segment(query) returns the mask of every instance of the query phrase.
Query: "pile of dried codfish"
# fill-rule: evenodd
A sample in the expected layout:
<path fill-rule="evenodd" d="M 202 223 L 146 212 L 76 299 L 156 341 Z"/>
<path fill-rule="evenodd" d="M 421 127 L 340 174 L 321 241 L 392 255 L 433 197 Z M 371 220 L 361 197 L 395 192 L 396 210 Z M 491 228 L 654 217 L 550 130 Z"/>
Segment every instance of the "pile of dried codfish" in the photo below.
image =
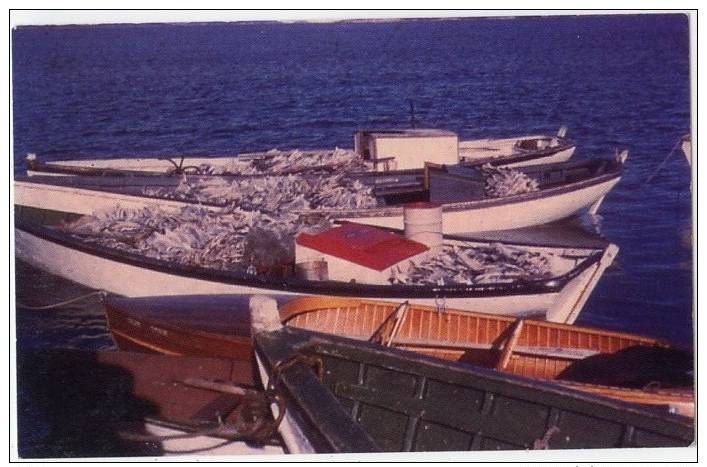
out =
<path fill-rule="evenodd" d="M 524 173 L 512 168 L 498 167 L 493 167 L 490 163 L 482 166 L 481 169 L 485 179 L 485 194 L 489 197 L 498 198 L 530 192 L 539 191 L 539 186 L 537 180 L 533 179 Z"/>
<path fill-rule="evenodd" d="M 294 173 L 312 170 L 326 170 L 363 171 L 367 170 L 366 163 L 360 155 L 350 150 L 336 148 L 332 150 L 308 151 L 293 150 L 289 151 L 281 151 L 274 149 L 264 153 L 259 157 L 251 157 L 239 159 L 233 159 L 226 164 L 217 166 L 202 164 L 199 168 L 199 174 L 218 175 L 246 175 L 269 174 L 273 175 Z"/>
<path fill-rule="evenodd" d="M 315 233 L 331 228 L 331 223 L 326 219 L 303 219 L 291 213 L 274 216 L 267 213 L 234 209 L 216 211 L 190 206 L 175 212 L 168 212 L 156 207 L 128 210 L 118 207 L 83 218 L 61 227 L 88 243 L 184 265 L 191 265 L 230 271 L 262 272 L 290 263 L 294 258 L 294 240 L 300 232 Z M 429 285 L 476 284 L 541 279 L 551 275 L 550 256 L 497 244 L 486 247 L 445 246 L 440 253 L 429 257 L 417 265 L 413 264 L 404 272 L 395 268 L 391 282 L 399 284 Z"/>
<path fill-rule="evenodd" d="M 373 188 L 342 174 L 334 175 L 305 177 L 298 175 L 255 177 L 232 179 L 219 178 L 209 179 L 189 179 L 185 177 L 176 188 L 164 187 L 144 189 L 144 194 L 152 196 L 196 202 L 237 206 L 242 209 L 268 213 L 291 212 L 299 210 L 322 208 L 340 209 L 357 208 L 368 208 L 377 206 L 377 199 L 373 194 Z"/>
<path fill-rule="evenodd" d="M 294 237 L 301 232 L 314 233 L 331 227 L 327 220 L 320 220 L 309 224 L 293 215 L 289 216 L 273 217 L 263 213 L 231 209 L 218 212 L 190 206 L 175 212 L 167 212 L 159 208 L 148 207 L 132 211 L 118 208 L 84 217 L 62 227 L 86 242 L 179 264 L 194 265 L 224 270 L 245 270 L 249 268 L 266 269 L 294 258 Z"/>
<path fill-rule="evenodd" d="M 390 282 L 418 285 L 481 284 L 504 282 L 512 282 L 520 280 L 536 280 L 552 276 L 550 259 L 549 255 L 510 247 L 499 244 L 493 244 L 488 247 L 471 247 L 445 246 L 441 252 L 427 258 L 419 264 L 411 264 L 408 270 L 403 273 L 400 269 L 395 269 Z"/>

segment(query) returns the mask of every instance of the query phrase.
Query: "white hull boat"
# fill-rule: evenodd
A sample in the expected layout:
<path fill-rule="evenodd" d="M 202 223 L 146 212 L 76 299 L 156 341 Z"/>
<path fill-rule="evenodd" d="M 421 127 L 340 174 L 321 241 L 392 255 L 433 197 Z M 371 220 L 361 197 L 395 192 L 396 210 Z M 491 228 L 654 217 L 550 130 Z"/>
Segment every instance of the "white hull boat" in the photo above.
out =
<path fill-rule="evenodd" d="M 499 197 L 491 197 L 485 191 L 487 184 L 477 169 L 458 166 L 429 166 L 423 171 L 404 171 L 393 174 L 368 175 L 364 174 L 352 176 L 371 189 L 377 203 L 376 207 L 347 209 L 327 208 L 295 210 L 298 214 L 306 216 L 320 216 L 399 229 L 403 228 L 403 205 L 412 201 L 429 201 L 442 205 L 444 234 L 461 234 L 535 226 L 563 219 L 587 208 L 595 214 L 605 196 L 620 181 L 625 153 L 619 161 L 597 160 L 570 162 L 525 168 L 522 173 L 538 185 L 534 191 L 513 193 Z M 167 178 L 152 178 L 148 183 L 145 178 L 55 177 L 21 177 L 15 180 L 14 188 L 16 205 L 69 213 L 90 214 L 117 206 L 130 209 L 152 206 L 175 210 L 192 205 L 197 205 L 216 210 L 229 206 L 229 200 L 221 198 L 195 198 L 180 191 L 180 181 Z"/>
<path fill-rule="evenodd" d="M 319 295 L 340 297 L 385 299 L 391 301 L 410 301 L 414 303 L 520 317 L 533 316 L 555 322 L 573 323 L 605 270 L 613 261 L 619 248 L 609 243 L 603 248 L 582 248 L 511 245 L 503 246 L 533 255 L 547 255 L 550 270 L 540 278 L 502 278 L 481 282 L 424 284 L 420 283 L 360 283 L 329 280 L 311 280 L 285 274 L 251 274 L 183 264 L 89 243 L 61 229 L 23 220 L 31 216 L 49 218 L 53 214 L 17 208 L 15 239 L 16 257 L 40 269 L 88 287 L 130 297 L 141 297 L 159 295 L 221 294 Z M 483 248 L 500 243 L 446 237 L 444 245 Z"/>
<path fill-rule="evenodd" d="M 357 131 L 354 137 L 355 150 L 339 149 L 330 149 L 252 152 L 228 156 L 214 156 L 194 157 L 179 155 L 160 157 L 120 157 L 100 159 L 84 159 L 53 161 L 42 161 L 34 154 L 28 154 L 26 161 L 28 176 L 41 175 L 68 176 L 86 175 L 115 176 L 161 176 L 170 175 L 235 176 L 247 174 L 283 174 L 322 170 L 356 170 L 385 171 L 399 169 L 422 168 L 425 162 L 477 164 L 491 163 L 496 166 L 514 167 L 567 161 L 574 152 L 576 144 L 565 137 L 566 130 L 563 126 L 556 136 L 540 135 L 530 135 L 511 138 L 460 141 L 456 134 L 448 131 L 431 129 L 412 129 L 369 131 Z"/>

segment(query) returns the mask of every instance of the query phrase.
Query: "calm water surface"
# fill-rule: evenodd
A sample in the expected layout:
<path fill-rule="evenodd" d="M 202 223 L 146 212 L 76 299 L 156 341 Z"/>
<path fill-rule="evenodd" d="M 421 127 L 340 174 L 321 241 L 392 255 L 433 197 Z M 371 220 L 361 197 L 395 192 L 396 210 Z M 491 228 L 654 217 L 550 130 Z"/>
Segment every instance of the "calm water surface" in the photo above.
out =
<path fill-rule="evenodd" d="M 577 158 L 612 155 L 619 148 L 630 152 L 624 179 L 607 197 L 597 218 L 583 221 L 621 248 L 615 267 L 604 274 L 577 323 L 655 335 L 689 347 L 692 341 L 692 277 L 690 169 L 681 154 L 675 154 L 649 184 L 644 184 L 690 126 L 689 50 L 687 17 L 679 15 L 573 17 L 322 24 L 221 24 L 18 28 L 13 34 L 13 108 L 15 173 L 22 173 L 25 153 L 34 152 L 44 159 L 115 157 L 119 155 L 232 154 L 243 151 L 277 148 L 351 147 L 355 129 L 408 126 L 408 99 L 414 100 L 419 126 L 446 128 L 465 138 L 509 136 L 534 132 L 553 132 L 565 124 L 578 143 Z M 108 348 L 112 346 L 99 305 L 91 304 L 40 312 L 17 308 L 18 343 L 24 347 Z M 17 263 L 18 302 L 28 304 L 51 303 L 85 293 L 86 289 Z"/>

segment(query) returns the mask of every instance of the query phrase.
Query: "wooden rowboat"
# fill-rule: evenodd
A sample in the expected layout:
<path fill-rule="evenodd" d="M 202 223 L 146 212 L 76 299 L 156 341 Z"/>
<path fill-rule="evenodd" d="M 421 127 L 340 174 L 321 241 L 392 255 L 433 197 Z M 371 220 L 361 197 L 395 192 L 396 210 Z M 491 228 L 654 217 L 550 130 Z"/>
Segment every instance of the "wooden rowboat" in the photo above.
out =
<path fill-rule="evenodd" d="M 261 442 L 240 438 L 231 429 L 242 418 L 244 402 L 254 400 L 251 391 L 234 391 L 254 384 L 250 362 L 196 357 L 174 357 L 125 352 L 50 349 L 19 352 L 17 360 L 18 376 L 18 452 L 22 458 L 111 457 L 137 456 L 283 454 L 277 438 Z M 208 384 L 220 380 L 221 385 Z"/>
<path fill-rule="evenodd" d="M 465 364 L 434 359 L 421 355 L 332 335 L 312 332 L 281 325 L 275 302 L 259 296 L 251 302 L 254 343 L 257 362 L 264 384 L 277 390 L 288 401 L 279 430 L 289 452 L 455 451 L 689 446 L 695 437 L 691 419 L 676 415 L 655 413 L 639 406 L 576 391 L 554 384 L 491 371 Z M 273 407 L 274 416 L 281 416 L 281 407 Z"/>
<path fill-rule="evenodd" d="M 361 341 L 375 341 L 388 346 L 451 361 L 456 361 L 494 369 L 502 372 L 536 379 L 555 380 L 560 384 L 580 390 L 638 403 L 660 406 L 684 414 L 691 414 L 694 407 L 690 376 L 680 372 L 677 363 L 684 365 L 689 356 L 654 338 L 590 328 L 447 309 L 440 311 L 434 307 L 411 305 L 399 308 L 400 303 L 323 297 L 304 297 L 293 300 L 277 296 L 281 322 L 291 327 L 349 337 Z M 114 340 L 121 349 L 156 352 L 177 355 L 197 355 L 243 359 L 250 359 L 251 345 L 246 300 L 245 296 L 187 296 L 132 299 L 109 297 L 105 302 L 106 317 Z M 672 358 L 673 366 L 665 369 L 666 358 Z M 629 369 L 619 369 L 621 363 Z M 651 382 L 651 388 L 643 390 Z"/>

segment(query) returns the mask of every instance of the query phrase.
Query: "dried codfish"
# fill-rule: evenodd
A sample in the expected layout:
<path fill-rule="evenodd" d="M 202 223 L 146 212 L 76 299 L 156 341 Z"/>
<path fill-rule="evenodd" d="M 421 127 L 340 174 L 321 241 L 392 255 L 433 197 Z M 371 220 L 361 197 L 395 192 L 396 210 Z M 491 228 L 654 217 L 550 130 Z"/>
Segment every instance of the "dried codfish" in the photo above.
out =
<path fill-rule="evenodd" d="M 204 202 L 236 206 L 245 210 L 275 213 L 292 212 L 320 208 L 367 208 L 377 206 L 378 201 L 373 192 L 373 188 L 351 179 L 342 174 L 305 177 L 295 175 L 234 179 L 183 179 L 176 188 L 164 187 L 143 189 L 143 193 L 147 195 L 193 202 Z"/>
<path fill-rule="evenodd" d="M 198 168 L 198 173 L 206 175 L 254 175 L 267 173 L 273 175 L 307 171 L 331 171 L 335 170 L 354 171 L 364 171 L 370 169 L 360 155 L 350 150 L 335 148 L 334 150 L 302 151 L 296 149 L 291 151 L 281 151 L 273 149 L 263 154 L 259 157 L 245 158 L 240 159 L 236 158 L 230 159 L 228 163 L 217 165 L 202 164 Z"/>
<path fill-rule="evenodd" d="M 487 247 L 445 247 L 438 254 L 426 258 L 418 264 L 413 263 L 407 272 L 408 284 L 429 285 L 437 285 L 441 282 L 471 285 L 475 283 L 481 284 L 496 282 L 510 282 L 521 279 L 530 280 L 548 277 L 551 273 L 550 260 L 548 255 L 512 249 L 500 244 L 494 244 Z M 398 282 L 402 279 L 397 273 L 392 279 Z"/>
<path fill-rule="evenodd" d="M 512 168 L 500 167 L 494 167 L 489 163 L 481 166 L 481 171 L 485 179 L 485 185 L 484 189 L 487 196 L 494 198 L 498 198 L 530 192 L 539 191 L 539 185 L 537 180 L 533 179 L 524 173 Z"/>

